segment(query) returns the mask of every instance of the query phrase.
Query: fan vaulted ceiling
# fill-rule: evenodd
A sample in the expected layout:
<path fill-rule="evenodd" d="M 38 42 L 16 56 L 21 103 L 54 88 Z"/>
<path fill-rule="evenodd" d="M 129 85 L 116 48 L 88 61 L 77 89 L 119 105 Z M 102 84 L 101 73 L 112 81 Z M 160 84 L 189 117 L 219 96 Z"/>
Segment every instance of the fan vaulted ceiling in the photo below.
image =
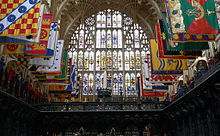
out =
<path fill-rule="evenodd" d="M 51 4 L 49 5 L 45 0 L 45 4 L 50 7 L 50 13 L 54 14 L 53 15 L 53 21 L 58 21 L 60 24 L 60 38 L 64 39 L 66 44 L 68 44 L 68 42 L 77 26 L 81 23 L 85 21 L 85 19 L 93 14 L 95 14 L 102 10 L 107 9 L 112 9 L 117 10 L 130 16 L 133 17 L 134 21 L 140 25 L 148 36 L 149 38 L 154 37 L 155 30 L 154 29 L 155 24 L 157 20 L 157 19 L 161 17 L 161 11 L 162 11 L 164 7 L 163 2 L 162 0 L 51 0 Z"/>

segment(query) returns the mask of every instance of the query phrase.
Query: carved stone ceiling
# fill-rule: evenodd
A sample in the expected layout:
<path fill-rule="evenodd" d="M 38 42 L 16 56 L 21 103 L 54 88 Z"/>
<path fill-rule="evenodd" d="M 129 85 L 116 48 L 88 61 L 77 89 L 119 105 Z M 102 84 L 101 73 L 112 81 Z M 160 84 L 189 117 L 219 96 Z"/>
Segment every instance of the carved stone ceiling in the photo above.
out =
<path fill-rule="evenodd" d="M 51 4 L 50 11 L 53 15 L 53 21 L 57 21 L 60 20 L 60 38 L 65 39 L 67 45 L 69 41 L 69 40 L 77 26 L 88 17 L 99 12 L 100 11 L 107 9 L 112 9 L 117 10 L 130 16 L 141 26 L 148 36 L 149 38 L 154 37 L 155 37 L 155 25 L 157 21 L 157 19 L 161 17 L 161 13 L 164 9 L 164 7 L 163 0 L 51 0 Z"/>

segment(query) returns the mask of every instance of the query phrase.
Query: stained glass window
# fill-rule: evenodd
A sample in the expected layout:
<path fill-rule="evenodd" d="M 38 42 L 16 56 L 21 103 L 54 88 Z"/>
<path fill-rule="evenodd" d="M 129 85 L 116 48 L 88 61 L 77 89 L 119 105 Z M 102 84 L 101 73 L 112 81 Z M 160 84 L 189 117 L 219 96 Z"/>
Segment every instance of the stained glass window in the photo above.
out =
<path fill-rule="evenodd" d="M 88 90 L 88 94 L 91 95 L 93 94 L 93 82 L 94 78 L 93 80 L 93 74 L 91 72 L 89 75 L 89 82 L 88 80 L 89 85 Z"/>
<path fill-rule="evenodd" d="M 101 63 L 101 56 L 100 51 L 97 51 L 96 54 L 96 70 L 99 71 L 100 71 Z"/>
<path fill-rule="evenodd" d="M 125 90 L 127 95 L 131 95 L 130 91 L 131 92 L 130 78 L 130 74 L 126 73 L 125 80 L 125 84 L 126 90 Z"/>
<path fill-rule="evenodd" d="M 113 69 L 114 71 L 118 70 L 118 55 L 116 51 L 114 51 L 113 54 Z"/>
<path fill-rule="evenodd" d="M 88 74 L 86 72 L 83 77 L 83 95 L 87 95 L 88 93 Z"/>
<path fill-rule="evenodd" d="M 95 86 L 96 89 L 95 94 L 99 93 L 97 91 L 101 89 L 101 76 L 98 72 L 98 74 L 96 74 L 96 88 Z"/>
<path fill-rule="evenodd" d="M 104 30 L 102 30 L 101 37 L 101 48 L 106 48 L 106 31 Z"/>
<path fill-rule="evenodd" d="M 83 69 L 83 53 L 84 52 L 80 51 L 78 57 L 78 69 L 81 70 Z"/>
<path fill-rule="evenodd" d="M 108 30 L 107 33 L 107 48 L 111 48 L 112 41 L 111 38 L 111 30 Z"/>
<path fill-rule="evenodd" d="M 141 69 L 140 54 L 140 51 L 136 50 L 136 69 L 139 70 Z"/>
<path fill-rule="evenodd" d="M 112 13 L 108 12 L 107 19 L 107 27 L 111 27 L 111 14 Z"/>
<path fill-rule="evenodd" d="M 89 60 L 89 56 L 88 52 L 85 52 L 84 55 L 84 71 L 87 71 L 88 70 Z"/>
<path fill-rule="evenodd" d="M 106 57 L 105 53 L 107 52 L 103 51 L 101 53 L 101 69 L 102 71 L 105 70 L 106 66 Z"/>
<path fill-rule="evenodd" d="M 94 52 L 93 51 L 89 53 L 89 71 L 93 71 L 94 69 Z"/>
<path fill-rule="evenodd" d="M 111 51 L 108 51 L 107 54 L 107 61 L 106 62 L 107 70 L 111 70 L 112 68 L 112 56 Z"/>
<path fill-rule="evenodd" d="M 118 38 L 117 31 L 115 30 L 113 30 L 113 48 L 117 48 L 118 42 Z"/>
<path fill-rule="evenodd" d="M 97 30 L 97 32 L 96 36 L 97 34 L 96 39 L 96 48 L 100 48 L 101 46 L 101 31 L 99 30 Z"/>
<path fill-rule="evenodd" d="M 82 24 L 78 27 L 77 27 L 70 40 L 69 45 L 69 51 L 68 56 L 74 59 L 72 59 L 73 64 L 76 65 L 76 72 L 81 79 L 82 95 L 86 96 L 89 95 L 97 95 L 99 90 L 104 87 L 104 73 L 105 71 L 107 76 L 106 79 L 107 87 L 112 91 L 112 96 L 118 96 L 122 94 L 124 96 L 137 96 L 136 84 L 137 86 L 137 77 L 140 77 L 141 70 L 142 64 L 142 60 L 146 58 L 146 55 L 148 51 L 148 43 L 147 36 L 139 25 L 133 23 L 133 19 L 124 14 L 123 14 L 118 11 L 108 9 L 100 12 L 85 19 L 85 24 Z"/>
<path fill-rule="evenodd" d="M 102 28 L 105 28 L 106 26 L 106 15 L 104 14 L 103 13 L 102 18 L 101 24 Z"/>
<path fill-rule="evenodd" d="M 79 48 L 84 48 L 84 31 L 82 30 L 80 30 L 79 41 Z"/>

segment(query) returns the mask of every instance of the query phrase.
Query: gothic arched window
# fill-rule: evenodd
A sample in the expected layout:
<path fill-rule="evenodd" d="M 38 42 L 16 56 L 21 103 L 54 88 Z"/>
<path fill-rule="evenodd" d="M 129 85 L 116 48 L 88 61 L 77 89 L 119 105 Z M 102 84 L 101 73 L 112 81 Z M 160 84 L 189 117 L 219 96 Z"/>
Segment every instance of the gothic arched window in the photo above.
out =
<path fill-rule="evenodd" d="M 85 20 L 85 24 L 81 24 L 72 35 L 69 45 L 69 55 L 72 59 L 73 63 L 76 67 L 77 75 L 80 76 L 82 88 L 82 95 L 97 95 L 97 92 L 99 89 L 104 87 L 104 73 L 106 70 L 107 76 L 107 88 L 111 89 L 114 96 L 120 95 L 120 91 L 125 96 L 137 96 L 136 84 L 137 86 L 137 77 L 139 77 L 142 69 L 142 62 L 145 57 L 148 50 L 147 39 L 146 35 L 138 24 L 134 24 L 132 18 L 128 16 L 117 11 L 108 9 L 100 12 L 96 15 L 93 15 Z"/>

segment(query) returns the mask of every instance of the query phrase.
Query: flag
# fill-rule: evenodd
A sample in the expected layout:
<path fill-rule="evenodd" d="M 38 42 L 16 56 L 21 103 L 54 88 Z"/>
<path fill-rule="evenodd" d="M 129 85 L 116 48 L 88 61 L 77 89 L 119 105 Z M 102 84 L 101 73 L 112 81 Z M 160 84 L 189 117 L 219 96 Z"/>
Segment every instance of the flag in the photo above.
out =
<path fill-rule="evenodd" d="M 64 85 L 49 85 L 49 91 L 64 91 L 66 86 Z"/>
<path fill-rule="evenodd" d="M 143 75 L 145 79 L 148 78 L 149 80 L 149 73 L 148 64 L 147 60 L 144 60 L 143 65 Z"/>
<path fill-rule="evenodd" d="M 185 59 L 176 59 L 164 58 L 160 58 L 159 56 L 158 43 L 156 39 L 150 39 L 151 61 L 151 73 L 154 74 L 182 74 L 184 69 L 187 69 L 187 60 Z"/>
<path fill-rule="evenodd" d="M 174 33 L 180 33 L 199 34 L 217 34 L 219 29 L 218 24 L 218 20 L 217 20 L 215 7 L 214 0 L 168 0 L 168 3 L 166 3 L 166 7 L 170 9 L 168 9 L 168 14 L 170 15 L 171 25 L 170 25 L 173 32 Z M 202 37 L 203 36 L 199 37 L 202 38 Z"/>
<path fill-rule="evenodd" d="M 166 38 L 168 38 L 166 34 L 165 33 L 164 27 L 163 20 L 160 19 L 159 22 L 159 24 L 156 24 L 156 31 L 158 43 L 159 53 L 159 57 L 161 58 L 165 58 L 182 59 L 195 59 L 195 56 L 201 56 L 202 54 L 202 52 L 200 51 L 186 51 L 182 52 L 178 51 L 167 51 L 167 46 L 169 46 L 168 39 Z"/>
<path fill-rule="evenodd" d="M 61 83 L 70 84 L 70 67 L 68 69 L 67 67 L 67 63 L 68 65 L 69 66 L 71 66 L 71 60 L 69 60 L 70 62 L 68 63 L 67 62 L 68 58 L 67 60 L 67 52 L 69 51 L 65 50 L 63 54 L 63 59 L 62 70 L 62 74 L 58 76 L 52 76 L 54 75 L 47 76 L 49 75 L 45 76 L 47 75 L 38 75 L 34 76 L 41 82 L 46 83 Z M 68 73 L 68 77 L 67 75 Z"/>
<path fill-rule="evenodd" d="M 30 61 L 30 56 L 17 56 L 17 64 L 20 65 L 20 64 L 24 65 L 28 65 L 29 59 Z"/>
<path fill-rule="evenodd" d="M 7 44 L 4 46 L 4 50 L 3 53 L 6 54 L 23 54 L 24 56 L 25 52 L 25 46 L 27 45 L 23 44 Z"/>
<path fill-rule="evenodd" d="M 152 89 L 163 90 L 168 90 L 168 86 L 164 85 L 160 86 L 162 85 L 152 85 Z"/>
<path fill-rule="evenodd" d="M 144 89 L 142 93 L 142 97 L 165 97 L 165 93 L 167 93 L 165 91 L 161 91 L 150 89 Z"/>
<path fill-rule="evenodd" d="M 159 97 L 163 97 L 165 92 L 169 91 L 168 90 L 168 86 L 165 85 L 161 83 L 157 84 L 152 84 L 146 80 L 142 78 L 142 75 L 141 77 L 141 81 L 145 82 L 141 84 L 143 84 L 141 91 L 141 96 L 144 97 L 156 97 L 154 96 Z"/>
<path fill-rule="evenodd" d="M 58 85 L 55 83 L 52 85 L 47 85 L 49 86 L 49 90 L 52 91 L 60 91 L 58 90 L 62 91 L 67 90 L 71 90 L 72 91 L 74 87 L 75 77 L 75 73 L 74 66 L 71 67 L 71 72 L 70 85 Z"/>
<path fill-rule="evenodd" d="M 56 22 L 52 22 L 51 25 L 49 37 L 48 42 L 47 50 L 46 55 L 47 57 L 51 57 L 54 56 L 54 51 L 58 37 L 57 32 L 57 26 L 58 26 Z"/>
<path fill-rule="evenodd" d="M 63 46 L 60 45 L 62 44 L 58 44 L 58 39 L 59 31 L 56 32 L 56 37 L 54 41 L 54 43 L 56 46 L 54 47 L 54 51 L 52 52 L 51 50 L 50 53 L 51 55 L 53 52 L 53 56 L 49 58 L 50 57 L 41 56 L 43 57 L 35 57 L 31 59 L 30 60 L 29 64 L 31 65 L 35 65 L 46 66 L 50 67 L 54 64 L 55 56 L 56 56 L 58 52 L 62 51 L 63 47 Z"/>
<path fill-rule="evenodd" d="M 40 43 L 28 44 L 26 50 L 26 54 L 33 55 L 41 55 L 45 56 L 47 51 L 48 41 L 49 36 L 50 32 L 52 18 L 52 14 L 44 14 L 43 17 L 41 29 L 40 38 Z"/>
<path fill-rule="evenodd" d="M 200 56 L 202 55 L 202 51 L 173 51 L 167 50 L 167 46 L 170 46 L 168 40 L 169 34 L 168 34 L 166 29 L 170 29 L 167 27 L 165 27 L 165 23 L 163 23 L 167 20 L 163 19 L 160 19 L 159 21 L 160 25 L 161 37 L 161 44 L 163 44 L 158 46 L 163 46 L 158 48 L 161 48 L 163 52 L 162 53 L 164 54 L 159 54 L 160 57 L 166 57 L 166 55 L 169 55 L 174 56 L 174 55 L 178 57 L 178 56 L 182 56 L 183 55 L 188 57 L 186 58 L 190 58 L 191 56 L 195 57 L 193 56 Z M 161 14 L 165 14 L 167 13 L 163 13 Z M 166 24 L 167 26 L 167 23 Z"/>
<path fill-rule="evenodd" d="M 38 25 L 38 20 L 40 12 L 40 10 L 41 0 L 0 0 L 0 9 L 1 7 L 0 14 L 0 36 L 16 36 L 23 35 L 27 36 L 31 35 L 33 36 L 37 36 L 38 30 L 37 31 Z"/>
<path fill-rule="evenodd" d="M 177 75 L 173 75 L 157 74 L 152 74 L 151 69 L 151 61 L 150 54 L 147 54 L 147 59 L 149 74 L 149 82 L 152 83 L 169 83 L 178 82 L 178 80 L 179 76 Z"/>
<path fill-rule="evenodd" d="M 198 51 L 205 50 L 209 48 L 208 43 L 209 42 L 181 42 L 183 43 L 179 42 L 176 42 L 172 41 L 171 36 L 171 32 L 169 31 L 170 29 L 168 24 L 166 20 L 166 13 L 162 13 L 165 34 L 168 40 L 167 45 L 167 50 L 170 51 Z"/>
<path fill-rule="evenodd" d="M 40 9 L 40 14 L 38 20 L 38 31 L 37 36 L 33 36 L 31 35 L 27 36 L 23 35 L 15 36 L 0 36 L 0 43 L 5 43 L 3 44 L 10 43 L 14 43 L 12 44 L 19 43 L 17 44 L 22 43 L 34 43 L 39 42 L 39 40 L 41 29 L 42 18 L 45 6 L 44 4 L 41 4 Z"/>
<path fill-rule="evenodd" d="M 70 85 L 68 86 L 66 86 L 65 90 L 73 90 L 74 89 L 75 81 L 76 81 L 75 78 L 76 78 L 75 75 L 75 66 L 72 66 L 71 68 L 71 72 Z"/>
<path fill-rule="evenodd" d="M 54 58 L 53 65 L 51 66 L 42 66 L 37 69 L 37 70 L 32 72 L 32 74 L 47 73 L 47 74 L 50 73 L 59 73 L 61 70 L 61 63 L 63 51 L 64 40 L 58 40 L 57 44 L 56 53 L 56 54 Z M 51 62 L 50 58 L 48 61 Z"/>

